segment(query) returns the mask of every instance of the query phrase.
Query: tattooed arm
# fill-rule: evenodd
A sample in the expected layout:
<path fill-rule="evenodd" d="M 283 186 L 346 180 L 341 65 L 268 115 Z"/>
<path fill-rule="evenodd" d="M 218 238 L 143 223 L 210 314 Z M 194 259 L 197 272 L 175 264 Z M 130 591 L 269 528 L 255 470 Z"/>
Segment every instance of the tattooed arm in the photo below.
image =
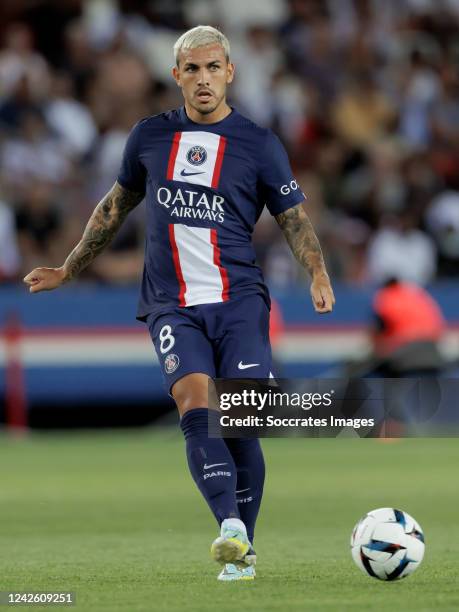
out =
<path fill-rule="evenodd" d="M 319 313 L 326 313 L 331 311 L 335 302 L 334 295 L 326 269 L 320 245 L 311 223 L 301 203 L 299 204 L 276 216 L 276 220 L 283 232 L 294 255 L 299 262 L 308 272 L 312 278 L 311 289 L 311 295 L 315 310 Z"/>
<path fill-rule="evenodd" d="M 67 258 L 63 266 L 59 268 L 36 268 L 24 278 L 24 282 L 30 286 L 30 292 L 34 293 L 45 290 L 51 290 L 76 277 L 99 253 L 103 251 L 112 240 L 129 212 L 139 204 L 143 198 L 143 194 L 136 193 L 126 189 L 116 182 L 112 188 L 104 197 L 96 207 L 90 218 L 80 241 Z"/>

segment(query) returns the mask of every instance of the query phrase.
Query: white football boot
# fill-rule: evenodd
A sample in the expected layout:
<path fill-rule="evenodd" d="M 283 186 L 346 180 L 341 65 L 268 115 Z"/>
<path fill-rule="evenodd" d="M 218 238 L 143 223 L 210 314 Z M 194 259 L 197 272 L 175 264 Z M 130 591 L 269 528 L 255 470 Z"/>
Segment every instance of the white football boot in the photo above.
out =
<path fill-rule="evenodd" d="M 238 567 L 233 564 L 227 563 L 219 574 L 217 579 L 220 581 L 238 581 L 240 580 L 245 581 L 254 580 L 256 575 L 254 566 L 242 567 Z"/>

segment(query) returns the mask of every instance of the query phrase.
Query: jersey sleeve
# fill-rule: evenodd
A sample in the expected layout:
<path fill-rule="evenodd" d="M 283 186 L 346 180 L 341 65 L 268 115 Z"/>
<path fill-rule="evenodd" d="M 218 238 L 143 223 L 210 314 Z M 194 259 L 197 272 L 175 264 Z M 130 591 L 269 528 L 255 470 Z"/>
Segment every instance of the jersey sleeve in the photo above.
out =
<path fill-rule="evenodd" d="M 292 172 L 287 154 L 284 147 L 276 135 L 272 131 L 268 130 L 267 137 L 260 153 L 260 165 L 258 181 L 258 187 L 260 195 L 272 215 L 275 216 L 305 200 L 305 196 L 295 179 Z"/>
<path fill-rule="evenodd" d="M 116 181 L 123 187 L 131 191 L 138 193 L 145 193 L 146 175 L 146 170 L 140 159 L 140 144 L 141 126 L 142 122 L 138 122 L 133 128 L 129 135 L 124 150 L 120 170 Z"/>

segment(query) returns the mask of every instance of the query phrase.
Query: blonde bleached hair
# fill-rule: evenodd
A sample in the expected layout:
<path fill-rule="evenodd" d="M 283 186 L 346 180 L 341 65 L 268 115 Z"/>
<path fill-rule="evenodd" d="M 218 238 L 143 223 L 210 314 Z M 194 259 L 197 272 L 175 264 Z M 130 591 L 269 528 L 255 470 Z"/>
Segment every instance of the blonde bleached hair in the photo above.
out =
<path fill-rule="evenodd" d="M 173 47 L 176 64 L 178 67 L 179 61 L 179 55 L 182 50 L 187 50 L 213 44 L 220 44 L 224 51 L 227 61 L 229 61 L 230 51 L 230 45 L 228 40 L 222 32 L 211 26 L 203 25 L 199 25 L 187 31 L 179 37 Z"/>

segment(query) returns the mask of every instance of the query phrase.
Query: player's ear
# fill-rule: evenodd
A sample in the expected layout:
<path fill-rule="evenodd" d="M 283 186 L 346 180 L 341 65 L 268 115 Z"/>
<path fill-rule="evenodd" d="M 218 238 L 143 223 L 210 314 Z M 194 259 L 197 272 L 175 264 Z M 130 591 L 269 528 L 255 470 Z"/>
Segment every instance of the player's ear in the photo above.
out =
<path fill-rule="evenodd" d="M 228 61 L 227 70 L 227 82 L 228 84 L 232 82 L 234 78 L 235 70 L 235 66 L 233 63 L 229 62 Z"/>
<path fill-rule="evenodd" d="M 172 69 L 172 75 L 178 86 L 181 86 L 180 79 L 180 72 L 177 66 L 174 66 Z"/>

